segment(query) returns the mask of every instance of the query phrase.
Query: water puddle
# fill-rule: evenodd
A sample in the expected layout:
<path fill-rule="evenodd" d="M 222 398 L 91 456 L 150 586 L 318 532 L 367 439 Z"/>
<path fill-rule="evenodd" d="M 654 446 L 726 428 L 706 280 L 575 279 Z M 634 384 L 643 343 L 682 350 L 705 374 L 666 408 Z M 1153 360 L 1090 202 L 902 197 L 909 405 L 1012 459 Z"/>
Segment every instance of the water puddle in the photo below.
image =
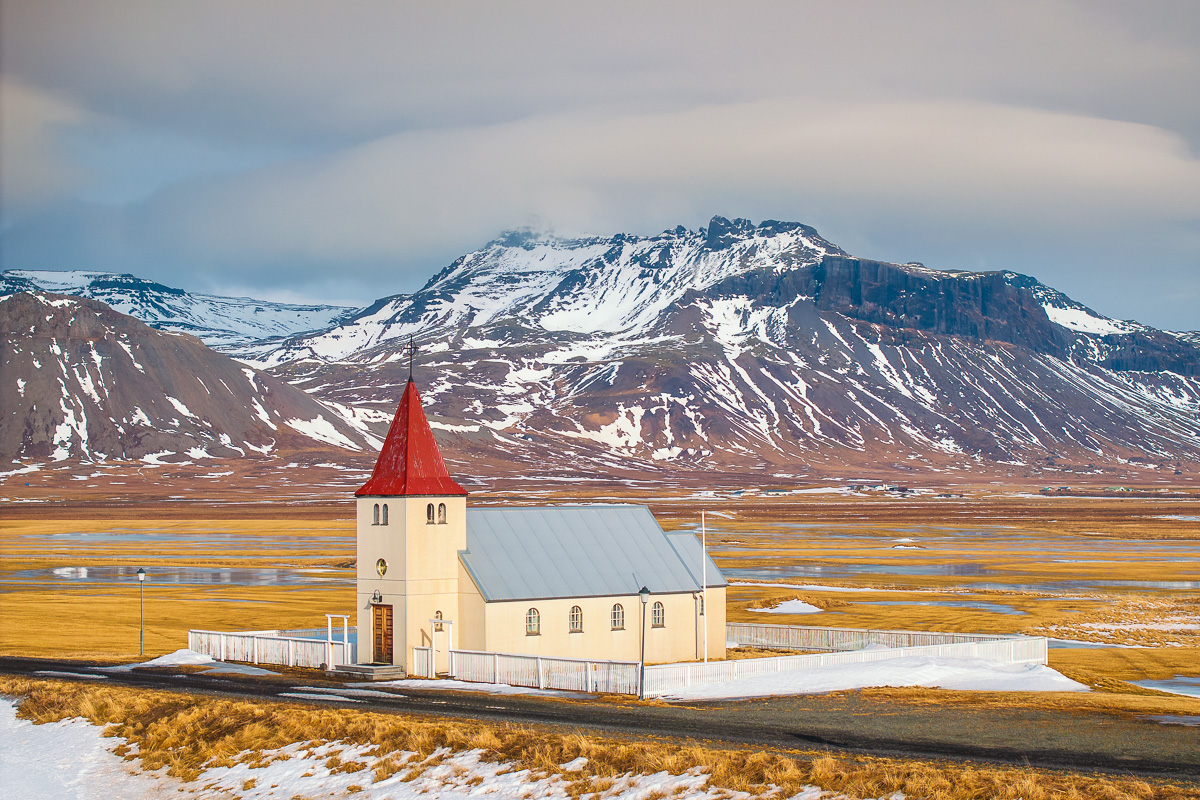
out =
<path fill-rule="evenodd" d="M 931 600 L 929 601 L 856 601 L 862 605 L 891 606 L 935 606 L 972 609 L 1010 615 L 1024 615 L 1028 612 L 1017 609 L 1011 605 L 981 601 L 951 601 Z"/>
<path fill-rule="evenodd" d="M 308 586 L 314 588 L 338 588 L 355 585 L 355 575 L 349 571 L 342 572 L 324 568 L 242 568 L 175 566 L 156 566 L 147 572 L 146 581 L 147 585 L 291 586 Z M 137 566 L 94 566 L 90 567 L 64 567 L 19 571 L 6 578 L 5 583 L 18 579 L 24 582 L 47 579 L 89 584 L 122 583 L 137 584 Z"/>
<path fill-rule="evenodd" d="M 186 547 L 229 547 L 263 549 L 306 549 L 333 544 L 352 544 L 356 541 L 354 535 L 346 535 L 342 529 L 327 529 L 337 531 L 337 535 L 314 529 L 311 536 L 298 537 L 286 536 L 258 536 L 236 533 L 227 533 L 215 530 L 201 532 L 191 531 L 174 531 L 166 529 L 132 529 L 116 528 L 111 530 L 91 532 L 69 531 L 45 534 L 28 534 L 20 538 L 50 544 L 60 543 L 91 544 L 151 544 L 164 543 Z"/>
<path fill-rule="evenodd" d="M 961 576 L 997 575 L 1002 571 L 974 564 L 957 563 L 953 564 L 859 564 L 813 565 L 788 564 L 752 567 L 721 567 L 722 572 L 727 578 L 742 579 L 762 579 L 786 577 L 845 577 L 861 575 Z"/>
<path fill-rule="evenodd" d="M 1143 715 L 1138 718 L 1156 722 L 1160 724 L 1179 725 L 1194 727 L 1200 727 L 1200 716 L 1192 715 Z"/>
<path fill-rule="evenodd" d="M 1145 688 L 1195 697 L 1200 697 L 1200 677 L 1193 677 L 1177 675 L 1173 678 L 1164 680 L 1152 680 L 1130 681 L 1135 685 Z"/>

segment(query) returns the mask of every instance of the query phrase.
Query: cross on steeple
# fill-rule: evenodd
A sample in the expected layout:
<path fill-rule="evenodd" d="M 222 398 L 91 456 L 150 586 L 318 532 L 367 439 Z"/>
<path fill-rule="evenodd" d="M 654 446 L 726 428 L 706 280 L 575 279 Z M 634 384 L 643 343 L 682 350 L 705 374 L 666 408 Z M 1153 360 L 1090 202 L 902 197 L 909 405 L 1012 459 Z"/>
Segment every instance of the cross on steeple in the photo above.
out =
<path fill-rule="evenodd" d="M 408 380 L 411 382 L 413 378 L 413 364 L 416 351 L 416 347 L 413 338 L 410 334 L 410 340 L 407 348 L 409 356 L 409 373 Z"/>

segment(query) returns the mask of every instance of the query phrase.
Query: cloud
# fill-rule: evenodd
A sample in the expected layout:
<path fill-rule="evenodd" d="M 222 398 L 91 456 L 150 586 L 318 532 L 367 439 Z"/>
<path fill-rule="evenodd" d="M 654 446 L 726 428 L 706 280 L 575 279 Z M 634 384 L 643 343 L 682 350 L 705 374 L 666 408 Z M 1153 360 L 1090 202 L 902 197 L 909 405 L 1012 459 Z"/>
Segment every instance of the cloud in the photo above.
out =
<path fill-rule="evenodd" d="M 572 233 L 654 232 L 679 223 L 701 226 L 711 214 L 804 220 L 856 254 L 953 268 L 1011 268 L 1035 274 L 1107 313 L 1200 328 L 1197 312 L 1179 299 L 1200 290 L 1200 184 L 1195 153 L 1199 145 L 1200 5 L 1162 2 L 1150 8 L 1095 2 L 1016 2 L 987 5 L 931 0 L 901 4 L 862 2 L 652 3 L 444 3 L 348 2 L 336 6 L 286 0 L 183 2 L 42 0 L 5 6 L 3 71 L 32 100 L 16 107 L 27 135 L 0 154 L 4 171 L 21 162 L 13 223 L 3 237 L 4 266 L 124 269 L 195 288 L 285 291 L 361 299 L 414 288 L 437 269 L 506 228 L 534 222 Z M 1130 292 L 1126 270 L 1138 264 L 1138 290 Z"/>
<path fill-rule="evenodd" d="M 58 146 L 60 133 L 66 128 L 83 123 L 88 117 L 87 113 L 69 103 L 5 77 L 0 77 L 0 163 L 3 167 L 3 179 L 0 199 L 5 217 L 43 207 L 53 201 L 66 197 L 86 183 L 87 173 L 63 155 Z"/>
<path fill-rule="evenodd" d="M 1150 126 L 997 105 L 952 103 L 827 103 L 817 113 L 801 103 L 773 100 L 615 117 L 584 113 L 543 116 L 489 126 L 401 133 L 319 158 L 286 162 L 237 175 L 182 184 L 116 215 L 106 208 L 107 228 L 125 231 L 122 247 L 140 248 L 145 267 L 174 256 L 225 283 L 261 268 L 267 283 L 283 268 L 299 282 L 323 280 L 330 264 L 351 264 L 372 284 L 410 289 L 437 267 L 506 229 L 535 221 L 562 231 L 652 233 L 681 222 L 701 223 L 713 212 L 764 217 L 801 209 L 806 221 L 840 227 L 849 219 L 864 230 L 914 229 L 928 236 L 968 242 L 1003 236 L 1046 243 L 1163 234 L 1173 222 L 1200 220 L 1200 164 L 1177 135 Z"/>

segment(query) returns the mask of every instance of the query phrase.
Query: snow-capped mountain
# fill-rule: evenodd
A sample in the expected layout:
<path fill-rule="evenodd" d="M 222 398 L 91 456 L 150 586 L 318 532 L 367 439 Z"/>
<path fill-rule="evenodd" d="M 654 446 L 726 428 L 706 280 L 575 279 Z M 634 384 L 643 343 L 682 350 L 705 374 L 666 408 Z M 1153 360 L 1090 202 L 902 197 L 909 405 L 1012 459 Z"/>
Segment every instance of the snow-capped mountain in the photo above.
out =
<path fill-rule="evenodd" d="M 326 305 L 299 305 L 269 302 L 242 297 L 228 297 L 188 292 L 129 275 L 80 271 L 47 271 L 7 270 L 0 274 L 0 297 L 23 291 L 48 292 L 100 300 L 120 312 L 134 316 L 154 328 L 193 334 L 213 348 L 222 350 L 271 337 L 282 337 L 329 328 L 353 313 L 356 309 Z"/>
<path fill-rule="evenodd" d="M 0 301 L 0 408 L 0 460 L 140 459 L 155 463 L 313 450 L 373 451 L 380 441 L 347 420 L 344 410 L 332 408 L 279 379 L 246 366 L 212 350 L 190 335 L 158 331 L 97 301 L 44 293 L 18 293 Z"/>
<path fill-rule="evenodd" d="M 481 475 L 506 463 L 523 475 L 713 470 L 792 475 L 809 471 L 972 469 L 981 462 L 1044 470 L 1118 464 L 1194 471 L 1200 463 L 1200 336 L 1109 319 L 1030 277 L 1013 272 L 948 272 L 854 258 L 803 224 L 715 219 L 699 231 L 676 228 L 651 237 L 566 238 L 528 231 L 512 232 L 456 260 L 415 293 L 384 298 L 320 331 L 224 346 L 228 352 L 309 392 L 352 422 L 382 434 L 408 377 L 408 337 L 417 341 L 416 376 L 447 459 Z M 152 314 L 114 292 L 112 299 L 135 315 Z"/>
<path fill-rule="evenodd" d="M 1027 464 L 1200 461 L 1200 351 L 1193 339 L 1102 316 L 1029 277 L 1012 272 L 946 272 L 853 258 L 808 227 L 793 223 L 716 219 L 699 232 L 678 228 L 653 237 L 566 239 L 526 231 L 508 234 L 448 266 L 417 293 L 384 299 L 325 332 L 242 349 L 242 353 L 319 396 L 350 405 L 388 408 L 406 377 L 408 336 L 419 341 L 418 376 L 434 422 L 455 446 L 476 455 L 497 452 L 515 461 L 599 471 L 627 468 L 766 469 L 783 471 L 888 464 L 904 469 L 985 461 Z"/>

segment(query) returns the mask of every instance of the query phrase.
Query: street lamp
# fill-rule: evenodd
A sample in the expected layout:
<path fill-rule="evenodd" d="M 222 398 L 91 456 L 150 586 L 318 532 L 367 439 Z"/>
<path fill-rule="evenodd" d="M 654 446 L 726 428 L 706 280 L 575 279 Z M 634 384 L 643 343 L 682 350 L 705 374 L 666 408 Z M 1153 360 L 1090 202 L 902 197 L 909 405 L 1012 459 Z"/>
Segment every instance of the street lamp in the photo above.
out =
<path fill-rule="evenodd" d="M 639 699 L 644 699 L 645 654 L 645 635 L 646 609 L 651 592 L 645 585 L 639 591 L 642 610 L 641 619 L 641 641 L 639 665 L 639 672 L 638 695 Z"/>
<path fill-rule="evenodd" d="M 143 568 L 139 568 L 136 573 L 139 581 L 139 618 L 140 640 L 140 654 L 144 656 L 144 584 L 146 577 L 146 573 Z"/>

